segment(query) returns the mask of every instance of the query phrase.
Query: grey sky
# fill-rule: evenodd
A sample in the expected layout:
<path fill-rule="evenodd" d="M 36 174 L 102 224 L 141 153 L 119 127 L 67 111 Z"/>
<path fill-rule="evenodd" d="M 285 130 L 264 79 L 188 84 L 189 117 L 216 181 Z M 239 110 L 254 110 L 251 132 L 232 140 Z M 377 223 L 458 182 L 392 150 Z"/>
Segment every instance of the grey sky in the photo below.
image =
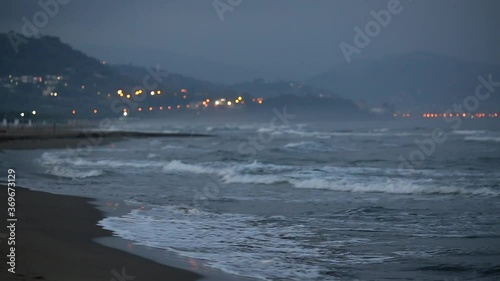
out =
<path fill-rule="evenodd" d="M 340 1 L 324 0 L 311 1 L 289 0 L 245 0 L 231 12 L 224 13 L 224 22 L 220 20 L 210 0 L 85 0 L 72 0 L 61 8 L 58 14 L 44 27 L 40 29 L 41 33 L 60 36 L 62 40 L 84 51 L 92 50 L 88 46 L 103 47 L 115 47 L 118 53 L 121 46 L 162 49 L 176 53 L 200 57 L 214 61 L 254 68 L 266 68 L 273 72 L 290 72 L 294 68 L 306 68 L 312 71 L 321 71 L 345 60 L 338 45 L 343 41 L 352 44 L 355 26 L 364 27 L 372 18 L 369 11 L 385 9 L 389 0 Z M 467 60 L 500 63 L 500 39 L 499 24 L 500 0 L 446 0 L 436 1 L 400 0 L 404 9 L 399 15 L 394 15 L 390 23 L 355 59 L 378 57 L 389 54 L 422 50 L 459 57 Z M 0 4 L 0 31 L 21 30 L 23 16 L 32 19 L 34 13 L 41 9 L 37 1 L 2 0 Z"/>

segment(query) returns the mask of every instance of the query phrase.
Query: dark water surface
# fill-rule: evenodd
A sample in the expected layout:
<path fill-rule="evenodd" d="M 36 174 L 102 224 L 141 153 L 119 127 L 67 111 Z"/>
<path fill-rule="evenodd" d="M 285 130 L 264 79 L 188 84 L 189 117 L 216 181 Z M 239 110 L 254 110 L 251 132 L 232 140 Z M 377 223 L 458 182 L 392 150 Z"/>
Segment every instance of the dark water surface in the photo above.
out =
<path fill-rule="evenodd" d="M 400 126 L 392 123 L 318 124 L 292 124 L 288 126 L 270 127 L 266 123 L 211 126 L 196 125 L 164 125 L 161 130 L 156 125 L 149 128 L 142 126 L 141 130 L 198 132 L 215 134 L 210 138 L 132 140 L 94 148 L 90 153 L 80 154 L 67 150 L 33 151 L 8 151 L 4 154 L 12 165 L 23 171 L 19 184 L 51 192 L 92 196 L 112 202 L 124 202 L 135 209 L 123 216 L 106 218 L 99 223 L 117 235 L 143 245 L 175 252 L 209 266 L 231 273 L 265 280 L 500 280 L 500 132 L 492 129 L 445 129 L 445 142 L 430 141 L 435 126 Z"/>

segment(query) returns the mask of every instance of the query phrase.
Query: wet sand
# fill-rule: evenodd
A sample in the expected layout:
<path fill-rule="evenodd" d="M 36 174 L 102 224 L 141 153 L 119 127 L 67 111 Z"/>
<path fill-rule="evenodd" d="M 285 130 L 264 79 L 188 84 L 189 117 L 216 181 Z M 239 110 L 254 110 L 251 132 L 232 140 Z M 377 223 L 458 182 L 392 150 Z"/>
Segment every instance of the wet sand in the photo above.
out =
<path fill-rule="evenodd" d="M 115 249 L 102 246 L 92 240 L 98 238 L 112 235 L 95 224 L 103 217 L 102 213 L 89 203 L 93 199 L 58 195 L 32 191 L 17 187 L 15 198 L 16 202 L 15 243 L 15 274 L 8 272 L 7 256 L 10 250 L 8 245 L 7 212 L 7 204 L 8 200 L 7 187 L 0 185 L 0 204 L 2 208 L 0 220 L 3 225 L 0 231 L 0 280 L 39 280 L 62 281 L 102 281 L 163 280 L 188 281 L 200 279 L 202 277 L 192 272 L 167 266 Z"/>

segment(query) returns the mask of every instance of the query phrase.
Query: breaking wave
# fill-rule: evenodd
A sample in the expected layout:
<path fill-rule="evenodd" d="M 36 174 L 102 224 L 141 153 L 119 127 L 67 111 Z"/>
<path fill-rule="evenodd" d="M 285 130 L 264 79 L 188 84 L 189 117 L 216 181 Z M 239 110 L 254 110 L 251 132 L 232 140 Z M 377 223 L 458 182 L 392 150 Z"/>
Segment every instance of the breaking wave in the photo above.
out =
<path fill-rule="evenodd" d="M 500 137 L 484 136 L 469 136 L 464 138 L 466 139 L 464 140 L 469 141 L 488 142 L 500 142 Z"/>
<path fill-rule="evenodd" d="M 54 167 L 46 171 L 48 174 L 59 177 L 73 179 L 81 179 L 100 176 L 105 174 L 104 171 L 95 169 L 94 170 L 84 171 L 80 171 L 65 167 Z"/>

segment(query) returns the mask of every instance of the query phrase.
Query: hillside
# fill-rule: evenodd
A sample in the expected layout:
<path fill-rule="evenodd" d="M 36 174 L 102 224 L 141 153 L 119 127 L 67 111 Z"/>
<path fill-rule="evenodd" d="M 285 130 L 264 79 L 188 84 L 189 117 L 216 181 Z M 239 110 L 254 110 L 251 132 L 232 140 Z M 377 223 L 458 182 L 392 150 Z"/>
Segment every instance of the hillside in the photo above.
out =
<path fill-rule="evenodd" d="M 188 101 L 195 102 L 201 99 L 209 98 L 213 99 L 242 96 L 249 100 L 256 98 L 263 98 L 265 101 L 262 105 L 256 106 L 252 103 L 246 105 L 245 109 L 251 110 L 252 113 L 272 113 L 273 108 L 281 108 L 285 105 L 292 110 L 303 115 L 320 116 L 344 116 L 348 115 L 358 117 L 360 112 L 357 106 L 351 100 L 340 97 L 329 91 L 317 88 L 294 81 L 279 81 L 271 82 L 260 79 L 226 86 L 196 79 L 173 73 L 170 73 L 160 84 L 163 89 L 168 92 L 174 92 L 181 88 L 189 87 L 189 93 L 186 100 Z M 138 80 L 147 75 L 147 70 L 143 67 L 128 65 L 120 65 L 112 67 L 122 74 Z M 177 96 L 169 97 L 167 96 L 162 97 L 169 101 L 182 102 Z"/>
<path fill-rule="evenodd" d="M 136 48 L 123 46 L 117 51 L 114 47 L 107 47 L 88 45 L 84 45 L 84 49 L 93 55 L 104 58 L 114 63 L 119 64 L 150 65 L 154 65 L 159 64 L 168 71 L 178 73 L 187 76 L 197 77 L 197 78 L 211 81 L 215 83 L 230 84 L 236 81 L 244 81 L 268 74 L 262 71 L 246 68 L 241 66 L 217 62 L 202 58 L 170 52 L 166 50 L 149 47 Z"/>
<path fill-rule="evenodd" d="M 27 42 L 19 45 L 19 52 L 16 53 L 11 45 L 7 34 L 0 34 L 0 94 L 2 98 L 0 105 L 0 110 L 9 112 L 28 111 L 44 108 L 38 112 L 44 112 L 54 118 L 67 115 L 76 107 L 80 108 L 85 112 L 89 112 L 92 108 L 101 106 L 110 102 L 107 93 L 115 92 L 117 87 L 131 87 L 139 83 L 114 71 L 108 66 L 99 61 L 84 54 L 61 42 L 59 38 L 48 36 L 37 38 L 29 38 Z"/>
<path fill-rule="evenodd" d="M 372 105 L 379 105 L 383 103 L 390 103 L 401 109 L 431 109 L 442 110 L 450 107 L 455 103 L 462 102 L 465 97 L 474 93 L 475 88 L 479 82 L 477 78 L 480 74 L 485 77 L 490 73 L 500 81 L 500 66 L 486 64 L 465 62 L 454 58 L 422 52 L 417 52 L 409 54 L 389 56 L 378 60 L 354 61 L 350 64 L 343 64 L 310 79 L 308 83 L 334 91 L 341 96 L 355 100 L 363 100 Z M 500 105 L 499 97 L 493 97 L 482 106 L 488 107 Z"/>
<path fill-rule="evenodd" d="M 157 64 L 150 67 L 127 65 L 112 65 L 88 56 L 66 44 L 56 37 L 46 36 L 38 38 L 31 38 L 25 43 L 19 45 L 19 53 L 14 51 L 6 34 L 0 34 L 0 114 L 5 115 L 9 118 L 18 118 L 24 113 L 28 113 L 30 119 L 51 120 L 90 118 L 98 119 L 104 116 L 118 117 L 123 115 L 134 117 L 144 117 L 161 116 L 169 112 L 177 114 L 220 114 L 234 113 L 239 115 L 272 114 L 273 108 L 286 106 L 304 114 L 313 113 L 322 115 L 343 116 L 348 112 L 358 117 L 359 109 L 349 100 L 338 97 L 331 92 L 295 82 L 284 81 L 268 82 L 259 79 L 249 82 L 226 86 L 205 81 L 166 71 L 167 67 L 156 70 Z M 30 114 L 37 111 L 36 116 Z"/>

